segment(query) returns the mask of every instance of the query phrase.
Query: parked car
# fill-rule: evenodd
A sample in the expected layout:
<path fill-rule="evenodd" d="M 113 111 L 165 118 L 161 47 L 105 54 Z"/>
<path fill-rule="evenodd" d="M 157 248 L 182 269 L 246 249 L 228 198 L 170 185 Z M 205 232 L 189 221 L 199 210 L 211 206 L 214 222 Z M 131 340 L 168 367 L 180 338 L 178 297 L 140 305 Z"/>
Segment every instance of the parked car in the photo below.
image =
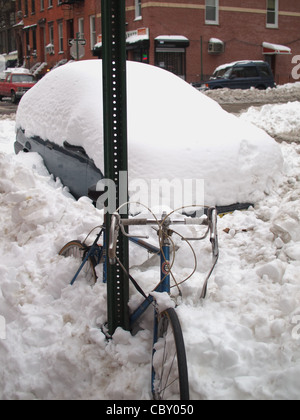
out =
<path fill-rule="evenodd" d="M 36 81 L 33 75 L 29 73 L 19 71 L 14 71 L 10 72 L 3 72 L 4 78 L 0 78 L 0 101 L 4 97 L 10 97 L 12 102 L 13 103 L 17 103 L 26 92 L 32 87 L 33 87 Z"/>
<path fill-rule="evenodd" d="M 269 88 L 273 88 L 276 86 L 274 80 L 272 72 L 269 64 L 263 61 L 240 61 L 227 64 L 225 64 L 216 68 L 210 80 L 203 84 L 201 88 L 208 89 L 217 89 L 221 88 L 240 89 L 248 89 L 252 87 L 262 90 Z"/>
<path fill-rule="evenodd" d="M 170 72 L 151 65 L 127 61 L 127 117 L 128 151 L 128 189 L 130 200 L 143 203 L 151 207 L 166 205 L 173 208 L 183 204 L 200 203 L 204 200 L 203 189 L 205 184 L 205 203 L 210 204 L 226 205 L 238 203 L 255 202 L 279 172 L 282 158 L 280 149 L 276 142 L 262 130 L 244 122 L 223 110 L 219 104 L 195 89 L 183 80 Z M 105 174 L 104 162 L 102 64 L 101 60 L 82 60 L 60 66 L 46 75 L 22 97 L 16 113 L 16 134 L 15 152 L 36 152 L 41 155 L 50 173 L 59 178 L 76 198 L 83 196 L 97 197 L 97 184 Z M 112 144 L 116 135 L 112 132 Z"/>

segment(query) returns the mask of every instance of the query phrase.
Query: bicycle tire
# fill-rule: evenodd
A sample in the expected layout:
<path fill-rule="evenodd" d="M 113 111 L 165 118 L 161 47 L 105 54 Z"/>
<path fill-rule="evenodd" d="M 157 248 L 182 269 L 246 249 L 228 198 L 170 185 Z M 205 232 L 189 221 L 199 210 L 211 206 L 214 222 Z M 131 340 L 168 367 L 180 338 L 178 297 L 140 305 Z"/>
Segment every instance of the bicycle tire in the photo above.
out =
<path fill-rule="evenodd" d="M 66 257 L 72 257 L 79 261 L 77 263 L 79 269 L 89 249 L 87 246 L 76 240 L 74 240 L 69 242 L 59 251 L 59 255 Z M 96 263 L 93 257 L 89 257 L 88 259 L 82 268 L 77 278 L 84 279 L 88 284 L 93 285 L 97 282 L 97 276 L 95 271 L 95 267 Z M 74 271 L 74 275 L 70 283 L 73 284 L 74 276 L 77 274 Z"/>
<path fill-rule="evenodd" d="M 189 400 L 189 393 L 188 372 L 186 355 L 182 331 L 178 317 L 174 308 L 170 308 L 157 315 L 157 339 L 153 346 L 152 359 L 152 395 L 155 400 Z"/>

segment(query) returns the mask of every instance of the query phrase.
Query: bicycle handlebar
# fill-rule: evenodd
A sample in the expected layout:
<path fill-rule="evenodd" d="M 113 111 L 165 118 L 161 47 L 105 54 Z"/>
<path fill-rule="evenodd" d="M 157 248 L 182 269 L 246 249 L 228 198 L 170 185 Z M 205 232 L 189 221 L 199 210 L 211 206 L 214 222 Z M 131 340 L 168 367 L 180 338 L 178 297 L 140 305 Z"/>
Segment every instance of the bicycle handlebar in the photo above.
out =
<path fill-rule="evenodd" d="M 167 215 L 160 220 L 142 218 L 140 219 L 122 219 L 118 212 L 113 213 L 111 217 L 108 252 L 109 261 L 112 265 L 116 263 L 116 253 L 117 241 L 120 227 L 123 234 L 128 237 L 145 238 L 149 238 L 146 236 L 129 235 L 125 230 L 123 226 L 158 225 L 166 229 L 171 225 L 207 225 L 208 227 L 207 233 L 202 238 L 185 238 L 189 240 L 197 240 L 204 239 L 207 235 L 208 231 L 210 231 L 210 240 L 212 244 L 214 257 L 218 257 L 217 221 L 217 211 L 215 207 L 208 208 L 207 216 L 205 218 L 201 217 L 195 218 L 186 218 L 178 220 L 171 220 Z"/>

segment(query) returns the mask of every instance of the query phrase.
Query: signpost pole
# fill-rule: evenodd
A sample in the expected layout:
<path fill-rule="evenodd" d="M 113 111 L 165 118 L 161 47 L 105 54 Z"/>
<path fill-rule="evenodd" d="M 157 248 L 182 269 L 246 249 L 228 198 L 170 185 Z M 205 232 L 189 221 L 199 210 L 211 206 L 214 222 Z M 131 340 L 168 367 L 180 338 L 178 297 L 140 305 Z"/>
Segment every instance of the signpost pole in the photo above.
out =
<path fill-rule="evenodd" d="M 114 181 L 116 189 L 116 208 L 122 207 L 122 217 L 128 217 L 128 194 L 127 169 L 128 164 L 127 149 L 127 111 L 126 88 L 126 44 L 125 35 L 126 31 L 125 16 L 125 0 L 101 0 L 103 67 L 103 96 L 104 154 L 105 178 Z M 128 276 L 122 269 L 119 264 L 111 265 L 107 262 L 107 285 L 108 325 L 109 333 L 113 334 L 116 328 L 129 329 L 129 313 L 128 309 L 129 291 L 129 281 Z M 128 239 L 120 235 L 117 251 L 117 256 L 128 272 Z M 106 213 L 105 222 L 106 236 L 108 239 L 110 226 L 110 214 Z"/>

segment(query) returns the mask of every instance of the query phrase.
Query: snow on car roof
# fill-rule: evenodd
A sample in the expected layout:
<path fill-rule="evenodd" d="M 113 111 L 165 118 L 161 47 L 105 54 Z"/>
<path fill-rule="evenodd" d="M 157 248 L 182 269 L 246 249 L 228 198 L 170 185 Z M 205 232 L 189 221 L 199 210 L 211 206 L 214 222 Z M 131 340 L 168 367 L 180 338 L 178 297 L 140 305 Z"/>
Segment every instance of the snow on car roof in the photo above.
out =
<path fill-rule="evenodd" d="M 237 118 L 223 110 L 217 103 L 203 94 L 175 75 L 162 69 L 146 64 L 134 62 L 127 62 L 127 77 L 129 181 L 144 179 L 148 181 L 157 179 L 204 180 L 205 190 L 205 204 L 229 204 L 237 202 L 254 202 L 262 197 L 265 191 L 274 186 L 282 168 L 282 156 L 278 144 L 262 130 Z M 36 136 L 56 143 L 62 146 L 65 140 L 75 145 L 83 146 L 98 168 L 104 171 L 103 146 L 102 60 L 86 60 L 67 64 L 50 72 L 23 96 L 18 108 L 16 118 L 16 127 L 24 129 L 27 137 Z"/>
<path fill-rule="evenodd" d="M 217 67 L 214 71 L 214 74 L 217 71 L 219 71 L 229 67 L 231 67 L 238 64 L 242 65 L 242 64 L 259 63 L 265 63 L 264 61 L 260 60 L 244 60 L 240 61 L 237 61 L 229 63 L 224 64 Z"/>

